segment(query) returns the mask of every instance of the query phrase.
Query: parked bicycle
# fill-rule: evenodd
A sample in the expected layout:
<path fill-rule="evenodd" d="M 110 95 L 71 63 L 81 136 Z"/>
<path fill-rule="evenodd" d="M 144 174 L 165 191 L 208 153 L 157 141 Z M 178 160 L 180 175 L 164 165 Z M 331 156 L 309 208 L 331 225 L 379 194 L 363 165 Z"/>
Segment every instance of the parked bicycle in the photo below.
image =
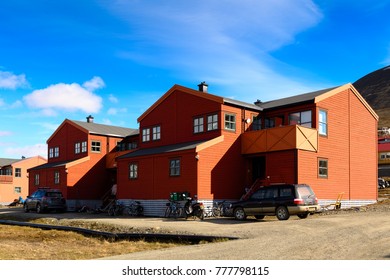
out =
<path fill-rule="evenodd" d="M 180 204 L 180 203 L 176 201 L 170 200 L 170 202 L 166 203 L 167 208 L 166 206 L 165 215 L 163 215 L 167 218 L 171 217 L 176 218 L 185 216 L 184 215 L 184 209 Z"/>
<path fill-rule="evenodd" d="M 133 216 L 142 216 L 143 214 L 144 209 L 140 202 L 138 201 L 133 201 L 130 205 L 125 207 L 124 212 L 125 213 L 128 215 Z"/>
<path fill-rule="evenodd" d="M 208 217 L 220 217 L 231 216 L 230 210 L 229 203 L 225 201 L 221 201 L 223 202 L 215 202 L 213 203 L 213 207 L 207 207 L 207 211 L 205 211 L 205 216 Z"/>
<path fill-rule="evenodd" d="M 107 211 L 109 216 L 118 216 L 123 214 L 125 208 L 124 205 L 117 200 L 116 199 L 115 203 L 112 203 L 108 209 L 108 211 Z"/>

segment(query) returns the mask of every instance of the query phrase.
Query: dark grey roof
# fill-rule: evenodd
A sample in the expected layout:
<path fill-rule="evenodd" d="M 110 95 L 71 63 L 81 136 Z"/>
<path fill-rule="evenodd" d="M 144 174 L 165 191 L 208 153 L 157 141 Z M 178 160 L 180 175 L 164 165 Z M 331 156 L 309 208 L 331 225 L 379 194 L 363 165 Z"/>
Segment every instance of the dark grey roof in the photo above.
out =
<path fill-rule="evenodd" d="M 126 158 L 131 158 L 141 156 L 151 155 L 165 153 L 182 151 L 186 150 L 195 149 L 198 145 L 208 141 L 198 141 L 194 142 L 182 143 L 179 144 L 164 146 L 154 148 L 144 149 L 140 149 L 133 152 L 131 152 L 122 156 L 118 157 L 119 159 Z"/>
<path fill-rule="evenodd" d="M 21 160 L 22 159 L 12 159 L 4 158 L 0 158 L 0 167 L 7 166 L 8 166 L 12 164 Z"/>
<path fill-rule="evenodd" d="M 259 106 L 265 109 L 272 109 L 274 108 L 287 106 L 295 104 L 304 103 L 311 101 L 313 101 L 316 97 L 321 95 L 338 87 L 332 87 L 334 88 L 330 88 L 317 91 L 289 97 L 260 103 Z"/>
<path fill-rule="evenodd" d="M 28 171 L 33 170 L 38 170 L 48 168 L 58 167 L 65 166 L 66 164 L 71 162 L 75 160 L 69 160 L 67 161 L 63 161 L 47 163 L 37 166 L 33 167 L 28 169 Z"/>
<path fill-rule="evenodd" d="M 80 126 L 89 131 L 89 133 L 94 134 L 112 136 L 123 137 L 131 135 L 135 135 L 139 134 L 139 130 L 138 129 L 134 129 L 128 128 L 109 125 L 99 124 L 91 122 L 87 122 L 71 120 L 71 122 L 72 122 Z"/>
<path fill-rule="evenodd" d="M 223 99 L 225 103 L 227 103 L 241 107 L 247 108 L 259 111 L 262 111 L 263 109 L 263 108 L 258 106 L 254 104 L 244 102 L 233 99 L 227 98 L 224 97 Z"/>

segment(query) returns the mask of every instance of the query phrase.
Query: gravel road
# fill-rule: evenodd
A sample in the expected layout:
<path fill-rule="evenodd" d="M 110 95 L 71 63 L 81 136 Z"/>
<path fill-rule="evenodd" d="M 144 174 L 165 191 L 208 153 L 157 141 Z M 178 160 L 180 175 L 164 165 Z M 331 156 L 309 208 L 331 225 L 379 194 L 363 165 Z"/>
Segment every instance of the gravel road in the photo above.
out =
<path fill-rule="evenodd" d="M 308 259 L 317 260 L 336 260 L 340 259 L 355 260 L 390 259 L 390 212 L 371 212 L 361 213 L 349 212 L 344 214 L 310 217 L 304 220 L 293 218 L 287 221 L 279 221 L 273 218 L 264 221 L 250 220 L 240 222 L 230 219 L 225 219 L 198 221 L 170 221 L 158 219 L 150 220 L 137 220 L 142 226 L 159 227 L 174 231 L 178 230 L 202 234 L 219 235 L 239 237 L 238 240 L 208 244 L 194 245 L 188 250 L 179 247 L 163 250 L 142 252 L 126 255 L 116 256 L 108 259 L 152 259 L 156 260 L 173 259 L 183 260 L 188 259 L 231 259 L 304 260 Z"/>
<path fill-rule="evenodd" d="M 365 208 L 353 209 L 346 211 L 328 212 L 328 214 L 317 214 L 302 220 L 293 215 L 288 221 L 279 221 L 274 217 L 267 217 L 263 220 L 249 219 L 245 221 L 237 221 L 231 218 L 207 218 L 203 221 L 197 220 L 154 218 L 133 218 L 125 217 L 113 218 L 102 214 L 98 215 L 74 213 L 56 214 L 48 214 L 24 213 L 20 210 L 0 209 L 0 220 L 2 215 L 18 214 L 31 219 L 48 216 L 65 224 L 88 222 L 103 225 L 132 228 L 138 232 L 178 233 L 239 237 L 239 240 L 193 245 L 187 250 L 182 247 L 152 251 L 148 251 L 111 257 L 106 259 L 126 260 L 137 259 L 163 260 L 208 259 L 218 260 L 228 259 L 303 260 L 309 259 L 316 260 L 357 260 L 390 259 L 390 202 Z"/>

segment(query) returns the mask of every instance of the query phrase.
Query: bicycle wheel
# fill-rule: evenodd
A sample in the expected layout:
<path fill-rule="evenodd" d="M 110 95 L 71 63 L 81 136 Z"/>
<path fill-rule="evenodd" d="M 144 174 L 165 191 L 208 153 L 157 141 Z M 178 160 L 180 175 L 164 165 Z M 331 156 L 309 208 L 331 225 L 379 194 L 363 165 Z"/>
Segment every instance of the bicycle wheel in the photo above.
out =
<path fill-rule="evenodd" d="M 221 215 L 221 210 L 218 206 L 218 209 L 217 207 L 213 207 L 212 210 L 212 215 L 215 217 L 220 217 Z"/>
<path fill-rule="evenodd" d="M 110 206 L 108 210 L 108 215 L 110 216 L 114 216 L 115 214 L 115 208 L 112 206 Z"/>
<path fill-rule="evenodd" d="M 129 216 L 131 215 L 131 211 L 130 207 L 126 206 L 123 211 L 123 214 Z"/>
<path fill-rule="evenodd" d="M 171 207 L 169 206 L 167 207 L 166 208 L 165 212 L 164 217 L 169 218 L 171 214 Z"/>

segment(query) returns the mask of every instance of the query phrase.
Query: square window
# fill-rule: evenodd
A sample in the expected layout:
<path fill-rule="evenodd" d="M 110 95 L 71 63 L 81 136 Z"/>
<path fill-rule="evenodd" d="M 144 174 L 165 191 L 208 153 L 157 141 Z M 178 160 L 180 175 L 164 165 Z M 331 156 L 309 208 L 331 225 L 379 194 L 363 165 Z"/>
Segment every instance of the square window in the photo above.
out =
<path fill-rule="evenodd" d="M 94 152 L 100 152 L 101 150 L 101 145 L 100 141 L 92 141 L 91 144 L 91 151 Z"/>
<path fill-rule="evenodd" d="M 230 114 L 226 113 L 225 116 L 225 129 L 227 130 L 231 130 L 235 131 L 236 125 L 236 118 L 234 114 Z"/>

